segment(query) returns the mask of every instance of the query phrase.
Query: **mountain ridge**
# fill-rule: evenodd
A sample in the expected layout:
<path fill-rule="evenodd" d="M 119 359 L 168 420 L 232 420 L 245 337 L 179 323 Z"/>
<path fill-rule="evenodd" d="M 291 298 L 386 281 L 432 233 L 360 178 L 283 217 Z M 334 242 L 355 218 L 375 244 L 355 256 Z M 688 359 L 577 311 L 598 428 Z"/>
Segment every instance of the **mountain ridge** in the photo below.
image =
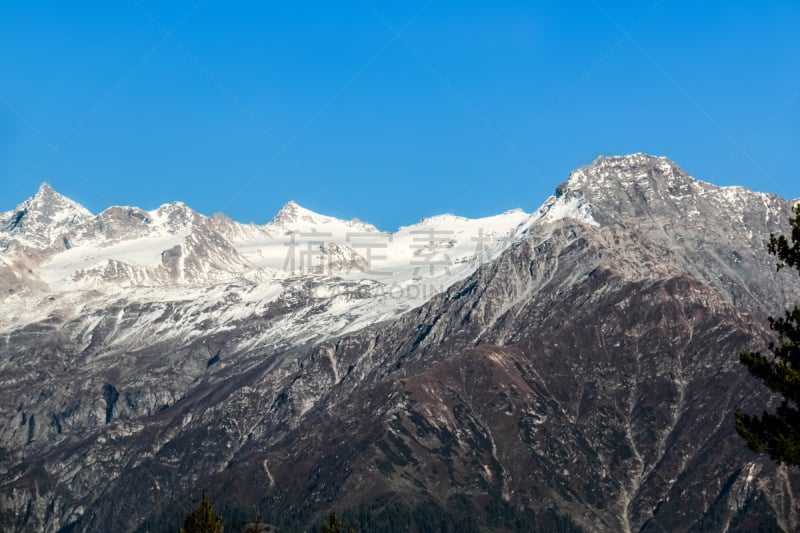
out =
<path fill-rule="evenodd" d="M 800 297 L 800 281 L 777 272 L 764 247 L 768 233 L 785 231 L 790 202 L 703 186 L 660 158 L 636 156 L 586 167 L 578 180 L 566 183 L 533 214 L 511 212 L 494 225 L 461 219 L 437 233 L 419 225 L 398 230 L 384 248 L 365 249 L 360 241 L 325 237 L 311 242 L 348 261 L 391 252 L 390 245 L 405 251 L 403 270 L 386 277 L 351 267 L 289 271 L 283 263 L 293 235 L 257 235 L 212 217 L 198 219 L 199 235 L 222 250 L 239 236 L 238 255 L 253 264 L 259 256 L 268 277 L 202 278 L 194 283 L 168 278 L 163 285 L 70 284 L 28 288 L 2 297 L 14 314 L 0 324 L 0 521 L 11 530 L 169 530 L 169 511 L 180 513 L 204 488 L 216 502 L 263 508 L 275 522 L 297 530 L 311 526 L 332 507 L 376 520 L 391 510 L 398 520 L 441 513 L 451 526 L 477 532 L 464 517 L 497 530 L 575 531 L 740 530 L 758 526 L 795 530 L 799 477 L 749 453 L 733 431 L 733 408 L 754 409 L 769 399 L 739 367 L 735 354 L 744 346 L 762 347 L 770 337 L 765 318 Z M 213 245 L 187 249 L 181 240 L 165 243 L 157 268 L 186 262 L 202 269 L 214 262 Z M 270 271 L 265 241 L 279 251 Z M 182 214 L 166 226 L 182 232 Z M 635 186 L 663 179 L 664 188 Z M 21 260 L 13 253 L 0 254 L 4 262 Z M 38 258 L 25 259 L 36 273 Z M 79 253 L 79 245 L 56 256 Z M 148 224 L 133 216 L 135 228 Z"/>

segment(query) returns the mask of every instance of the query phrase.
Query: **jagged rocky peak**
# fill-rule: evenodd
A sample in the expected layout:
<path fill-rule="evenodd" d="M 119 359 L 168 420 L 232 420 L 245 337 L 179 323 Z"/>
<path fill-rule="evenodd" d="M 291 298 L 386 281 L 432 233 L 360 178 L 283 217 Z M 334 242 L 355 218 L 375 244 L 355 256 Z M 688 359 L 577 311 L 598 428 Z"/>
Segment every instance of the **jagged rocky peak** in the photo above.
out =
<path fill-rule="evenodd" d="M 98 215 L 91 227 L 106 239 L 136 238 L 147 234 L 152 223 L 152 215 L 149 213 L 137 207 L 115 206 L 108 208 Z M 91 237 L 90 229 L 88 227 L 82 236 L 86 237 Z"/>
<path fill-rule="evenodd" d="M 595 220 L 601 225 L 619 222 L 627 218 L 662 220 L 666 219 L 693 222 L 703 213 L 707 216 L 713 216 L 726 223 L 738 222 L 740 226 L 743 219 L 760 217 L 771 225 L 780 222 L 786 202 L 777 196 L 753 192 L 740 187 L 720 187 L 693 178 L 674 162 L 666 158 L 637 153 L 625 156 L 600 157 L 591 164 L 578 169 L 571 174 L 568 180 L 557 188 L 554 197 L 554 205 L 580 202 L 592 213 Z"/>
<path fill-rule="evenodd" d="M 12 239 L 16 239 L 29 246 L 49 246 L 57 236 L 77 226 L 92 217 L 92 213 L 78 203 L 58 193 L 48 183 L 43 183 L 34 195 L 22 203 L 13 211 L 5 215 L 0 228 L 0 232 L 7 233 Z"/>
<path fill-rule="evenodd" d="M 684 171 L 675 163 L 664 157 L 653 156 L 640 153 L 622 156 L 605 156 L 597 158 L 592 164 L 582 167 L 574 171 L 566 182 L 558 187 L 557 195 L 565 194 L 569 191 L 586 190 L 618 192 L 620 188 L 643 187 L 655 190 L 668 190 L 673 193 L 681 190 L 685 191 L 695 180 Z"/>
<path fill-rule="evenodd" d="M 199 219 L 205 218 L 182 202 L 176 201 L 161 206 L 152 213 L 155 220 L 165 227 L 172 233 L 175 233 L 187 230 Z"/>
<path fill-rule="evenodd" d="M 645 213 L 652 196 L 663 197 L 663 193 L 657 191 L 664 187 L 685 191 L 693 180 L 677 165 L 666 158 L 638 153 L 624 156 L 599 157 L 591 164 L 580 168 L 571 173 L 568 180 L 558 186 L 553 194 L 534 215 L 543 222 L 552 222 L 566 218 L 575 219 L 594 225 L 605 225 L 619 221 L 620 213 L 633 211 L 637 217 Z M 640 195 L 640 202 L 631 202 L 632 194 Z"/>
<path fill-rule="evenodd" d="M 97 218 L 106 221 L 115 221 L 121 224 L 129 223 L 136 225 L 144 224 L 148 225 L 152 223 L 152 218 L 151 214 L 137 207 L 119 206 L 112 206 L 100 213 Z"/>
<path fill-rule="evenodd" d="M 185 203 L 178 201 L 173 201 L 173 202 L 161 205 L 160 207 L 156 209 L 156 213 L 165 215 L 169 215 L 176 214 L 184 215 L 194 214 L 195 212 L 189 207 Z"/>

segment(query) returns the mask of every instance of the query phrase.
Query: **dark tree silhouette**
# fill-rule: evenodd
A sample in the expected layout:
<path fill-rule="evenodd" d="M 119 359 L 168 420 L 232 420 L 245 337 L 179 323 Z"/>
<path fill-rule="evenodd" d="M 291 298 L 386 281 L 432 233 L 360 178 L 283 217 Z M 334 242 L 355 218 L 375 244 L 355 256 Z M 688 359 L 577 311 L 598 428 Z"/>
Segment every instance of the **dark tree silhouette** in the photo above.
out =
<path fill-rule="evenodd" d="M 180 533 L 223 533 L 223 523 L 221 515 L 213 508 L 209 501 L 207 496 L 203 494 L 202 499 L 196 508 L 190 510 L 184 522 L 184 526 L 180 529 Z"/>
<path fill-rule="evenodd" d="M 769 318 L 770 328 L 778 334 L 777 341 L 769 344 L 770 356 L 744 350 L 740 354 L 740 361 L 747 367 L 751 374 L 761 380 L 772 392 L 780 395 L 783 399 L 774 412 L 764 411 L 761 416 L 749 415 L 737 410 L 735 417 L 737 431 L 746 440 L 749 447 L 756 452 L 768 454 L 773 459 L 780 463 L 800 465 L 800 388 L 800 309 L 796 304 L 793 309 L 786 311 L 783 318 Z M 794 217 L 789 218 L 792 228 L 791 237 L 771 235 L 768 247 L 769 253 L 778 256 L 777 271 L 788 266 L 800 272 L 800 203 L 793 207 Z"/>
<path fill-rule="evenodd" d="M 348 530 L 345 529 L 346 525 L 345 520 L 338 518 L 335 511 L 330 513 L 328 520 L 324 522 L 320 530 L 321 533 L 355 533 L 355 531 L 352 527 Z"/>

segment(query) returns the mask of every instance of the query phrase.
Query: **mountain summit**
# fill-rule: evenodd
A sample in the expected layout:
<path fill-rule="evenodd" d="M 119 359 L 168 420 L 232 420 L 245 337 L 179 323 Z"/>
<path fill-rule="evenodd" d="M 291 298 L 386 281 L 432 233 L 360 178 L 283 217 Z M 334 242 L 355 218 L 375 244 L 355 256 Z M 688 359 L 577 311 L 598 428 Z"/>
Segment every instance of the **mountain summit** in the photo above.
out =
<path fill-rule="evenodd" d="M 753 192 L 739 187 L 720 187 L 695 179 L 675 163 L 666 158 L 638 153 L 626 156 L 600 157 L 590 165 L 578 169 L 571 174 L 568 180 L 557 188 L 556 196 L 568 201 L 577 197 L 583 198 L 591 207 L 595 220 L 603 225 L 618 223 L 625 217 L 641 219 L 662 219 L 665 224 L 669 219 L 682 218 L 694 220 L 702 213 L 706 215 L 711 214 L 720 220 L 721 225 L 734 224 L 749 226 L 754 223 L 763 223 L 757 220 L 741 220 L 745 212 L 759 211 L 761 206 L 766 207 L 768 212 L 763 222 L 773 227 L 786 221 L 780 218 L 786 200 L 774 195 Z"/>
<path fill-rule="evenodd" d="M 50 246 L 59 235 L 77 226 L 81 223 L 91 218 L 92 214 L 81 205 L 53 190 L 49 184 L 43 183 L 35 195 L 22 203 L 13 211 L 0 215 L 0 237 L 12 238 L 27 246 L 40 247 Z"/>
<path fill-rule="evenodd" d="M 318 229 L 322 226 L 326 226 L 331 225 L 335 226 L 348 227 L 355 231 L 379 231 L 373 226 L 362 222 L 356 219 L 347 221 L 324 215 L 315 212 L 301 206 L 291 199 L 281 209 L 270 222 L 269 226 L 285 229 L 294 229 L 294 230 L 314 228 Z"/>

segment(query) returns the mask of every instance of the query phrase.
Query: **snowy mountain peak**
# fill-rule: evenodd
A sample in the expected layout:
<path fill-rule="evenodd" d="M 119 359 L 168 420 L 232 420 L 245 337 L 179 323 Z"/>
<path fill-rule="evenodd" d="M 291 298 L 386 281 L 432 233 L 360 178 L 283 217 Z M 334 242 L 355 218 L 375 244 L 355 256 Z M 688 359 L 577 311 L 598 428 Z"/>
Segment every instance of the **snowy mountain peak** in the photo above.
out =
<path fill-rule="evenodd" d="M 641 153 L 619 156 L 603 156 L 571 173 L 567 181 L 558 186 L 553 196 L 549 198 L 537 213 L 545 222 L 569 217 L 593 224 L 606 225 L 626 217 L 661 216 L 688 216 L 698 212 L 697 198 L 705 194 L 726 199 L 731 195 L 720 193 L 721 188 L 696 180 L 668 158 Z"/>
<path fill-rule="evenodd" d="M 188 214 L 195 214 L 195 211 L 188 206 L 184 203 L 179 201 L 175 201 L 170 203 L 164 204 L 159 207 L 154 212 L 166 215 L 175 213 Z"/>
<path fill-rule="evenodd" d="M 328 217 L 318 214 L 301 206 L 293 200 L 288 201 L 274 217 L 270 223 L 276 225 L 282 225 L 300 222 L 310 222 L 312 223 L 320 221 Z"/>
<path fill-rule="evenodd" d="M 29 211 L 33 210 L 37 210 L 43 213 L 53 213 L 61 211 L 69 211 L 77 215 L 86 217 L 90 217 L 92 214 L 80 204 L 55 191 L 48 183 L 43 182 L 35 194 L 30 198 L 18 206 L 17 210 L 28 209 Z"/>
<path fill-rule="evenodd" d="M 341 226 L 346 227 L 354 231 L 362 231 L 375 232 L 379 230 L 370 224 L 365 223 L 355 218 L 348 221 L 320 214 L 301 206 L 293 200 L 289 200 L 267 225 L 268 227 L 279 228 L 285 230 L 293 230 L 315 228 L 319 226 Z"/>
<path fill-rule="evenodd" d="M 34 195 L 17 206 L 15 210 L 0 216 L 0 235 L 4 240 L 13 241 L 25 246 L 40 247 L 50 246 L 58 236 L 91 218 L 92 214 L 80 204 L 58 193 L 48 183 L 43 183 Z"/>
<path fill-rule="evenodd" d="M 418 222 L 418 225 L 426 225 L 445 224 L 452 223 L 465 222 L 469 220 L 468 218 L 456 215 L 449 213 L 444 213 L 446 214 L 437 215 L 429 217 L 423 218 Z"/>
<path fill-rule="evenodd" d="M 179 233 L 188 230 L 196 220 L 203 217 L 183 203 L 177 201 L 168 204 L 164 204 L 151 213 L 157 225 L 165 227 L 171 233 Z"/>

